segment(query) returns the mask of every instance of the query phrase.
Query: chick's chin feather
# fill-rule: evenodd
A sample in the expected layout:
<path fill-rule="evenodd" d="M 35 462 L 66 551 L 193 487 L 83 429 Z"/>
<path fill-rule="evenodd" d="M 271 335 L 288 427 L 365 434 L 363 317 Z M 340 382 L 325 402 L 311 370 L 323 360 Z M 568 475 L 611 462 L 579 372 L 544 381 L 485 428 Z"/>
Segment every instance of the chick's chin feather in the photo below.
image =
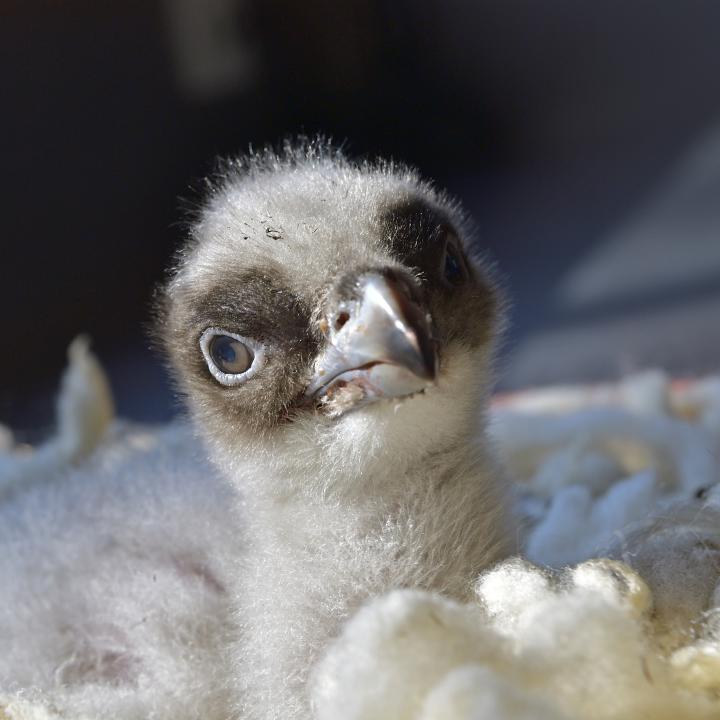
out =
<path fill-rule="evenodd" d="M 380 404 L 331 420 L 292 426 L 283 440 L 227 460 L 226 470 L 244 494 L 244 572 L 238 577 L 236 614 L 243 638 L 235 647 L 234 670 L 241 683 L 239 700 L 243 718 L 301 720 L 309 717 L 305 684 L 310 669 L 345 620 L 368 598 L 392 588 L 415 587 L 430 589 L 463 601 L 472 595 L 472 583 L 482 569 L 515 550 L 512 544 L 512 521 L 500 473 L 480 429 L 484 421 L 477 409 L 484 390 L 471 380 L 479 367 L 462 352 L 448 359 L 445 379 L 436 390 L 400 402 Z M 260 459 L 258 467 L 241 459 L 248 456 Z"/>

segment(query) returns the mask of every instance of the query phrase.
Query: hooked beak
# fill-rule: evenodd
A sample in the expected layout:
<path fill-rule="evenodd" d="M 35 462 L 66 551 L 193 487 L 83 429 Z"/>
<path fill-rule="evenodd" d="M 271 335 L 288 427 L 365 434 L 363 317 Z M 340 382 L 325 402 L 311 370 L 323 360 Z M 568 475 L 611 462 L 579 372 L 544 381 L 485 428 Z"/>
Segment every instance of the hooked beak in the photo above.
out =
<path fill-rule="evenodd" d="M 343 390 L 345 409 L 377 399 L 407 396 L 423 390 L 436 379 L 438 370 L 437 352 L 431 333 L 431 321 L 429 315 L 410 298 L 408 291 L 395 279 L 372 272 L 358 278 L 358 299 L 340 303 L 332 317 L 323 323 L 329 341 L 326 350 L 317 358 L 314 374 L 305 394 L 326 404 Z"/>

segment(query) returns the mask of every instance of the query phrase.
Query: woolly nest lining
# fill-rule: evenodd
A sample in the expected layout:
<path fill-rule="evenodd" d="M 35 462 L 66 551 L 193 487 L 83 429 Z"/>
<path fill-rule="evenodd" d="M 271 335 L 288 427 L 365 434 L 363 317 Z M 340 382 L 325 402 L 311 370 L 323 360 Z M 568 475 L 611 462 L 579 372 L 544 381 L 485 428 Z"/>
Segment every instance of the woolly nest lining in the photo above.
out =
<path fill-rule="evenodd" d="M 312 673 L 311 693 L 318 720 L 547 720 L 611 718 L 702 719 L 720 716 L 720 484 L 720 377 L 685 383 L 670 383 L 661 372 L 649 372 L 603 387 L 548 389 L 495 399 L 491 427 L 500 454 L 513 480 L 525 559 L 514 558 L 481 575 L 475 584 L 476 602 L 463 606 L 428 592 L 404 589 L 372 600 L 351 619 Z M 0 427 L 0 495 L 42 476 L 47 468 L 80 462 L 91 453 L 102 452 L 103 434 L 113 421 L 112 400 L 104 374 L 83 340 L 73 343 L 59 401 L 58 434 L 34 451 L 14 445 L 11 433 Z M 69 716 L 36 699 L 0 694 L 0 720 L 43 720 Z"/>

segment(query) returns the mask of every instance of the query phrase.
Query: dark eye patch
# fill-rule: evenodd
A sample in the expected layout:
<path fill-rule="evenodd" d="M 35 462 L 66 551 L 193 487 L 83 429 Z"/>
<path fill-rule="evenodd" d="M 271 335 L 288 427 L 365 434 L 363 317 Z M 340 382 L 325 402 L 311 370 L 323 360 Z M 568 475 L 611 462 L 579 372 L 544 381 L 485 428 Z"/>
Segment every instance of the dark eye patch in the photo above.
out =
<path fill-rule="evenodd" d="M 431 207 L 421 199 L 415 199 L 392 206 L 382 216 L 384 235 L 394 256 L 404 264 L 419 269 L 428 285 L 449 288 L 461 286 L 469 279 L 469 270 L 458 237 L 444 213 Z"/>
<path fill-rule="evenodd" d="M 305 338 L 310 324 L 310 311 L 300 299 L 279 276 L 258 272 L 246 271 L 241 273 L 231 273 L 218 277 L 214 287 L 206 291 L 191 307 L 196 327 L 201 330 L 209 326 L 221 327 L 261 342 L 277 342 L 284 345 Z"/>
<path fill-rule="evenodd" d="M 452 231 L 446 230 L 444 234 L 446 239 L 441 264 L 441 271 L 444 279 L 447 284 L 453 287 L 457 287 L 463 285 L 468 279 L 469 275 L 467 265 L 462 252 L 459 246 L 459 241 Z"/>
<path fill-rule="evenodd" d="M 444 221 L 433 209 L 420 199 L 412 199 L 392 206 L 383 213 L 381 219 L 383 236 L 388 244 L 390 251 L 400 260 L 406 263 L 409 258 L 420 256 L 432 246 Z"/>
<path fill-rule="evenodd" d="M 208 378 L 212 373 L 199 346 L 202 334 L 209 328 L 220 328 L 231 336 L 235 334 L 246 339 L 248 344 L 256 343 L 265 348 L 267 358 L 285 362 L 300 362 L 316 353 L 318 339 L 313 335 L 310 309 L 290 287 L 284 276 L 278 272 L 252 268 L 239 271 L 229 270 L 218 272 L 213 285 L 187 300 L 183 351 L 198 374 Z M 216 353 L 210 356 L 214 364 L 223 373 L 231 375 L 243 372 L 239 368 L 248 358 L 237 358 L 238 348 L 230 345 L 226 347 L 221 344 L 211 349 Z M 231 350 L 237 354 L 234 360 L 231 356 Z"/>

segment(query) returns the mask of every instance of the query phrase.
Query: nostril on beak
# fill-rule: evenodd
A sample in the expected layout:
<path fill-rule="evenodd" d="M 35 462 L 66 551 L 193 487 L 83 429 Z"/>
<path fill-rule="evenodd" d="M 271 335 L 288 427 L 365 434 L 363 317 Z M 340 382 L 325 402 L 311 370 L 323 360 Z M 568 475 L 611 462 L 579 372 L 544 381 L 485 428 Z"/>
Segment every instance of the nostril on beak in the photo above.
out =
<path fill-rule="evenodd" d="M 350 316 L 348 312 L 342 310 L 337 316 L 335 322 L 335 327 L 336 331 L 341 330 L 344 325 L 350 320 Z"/>

